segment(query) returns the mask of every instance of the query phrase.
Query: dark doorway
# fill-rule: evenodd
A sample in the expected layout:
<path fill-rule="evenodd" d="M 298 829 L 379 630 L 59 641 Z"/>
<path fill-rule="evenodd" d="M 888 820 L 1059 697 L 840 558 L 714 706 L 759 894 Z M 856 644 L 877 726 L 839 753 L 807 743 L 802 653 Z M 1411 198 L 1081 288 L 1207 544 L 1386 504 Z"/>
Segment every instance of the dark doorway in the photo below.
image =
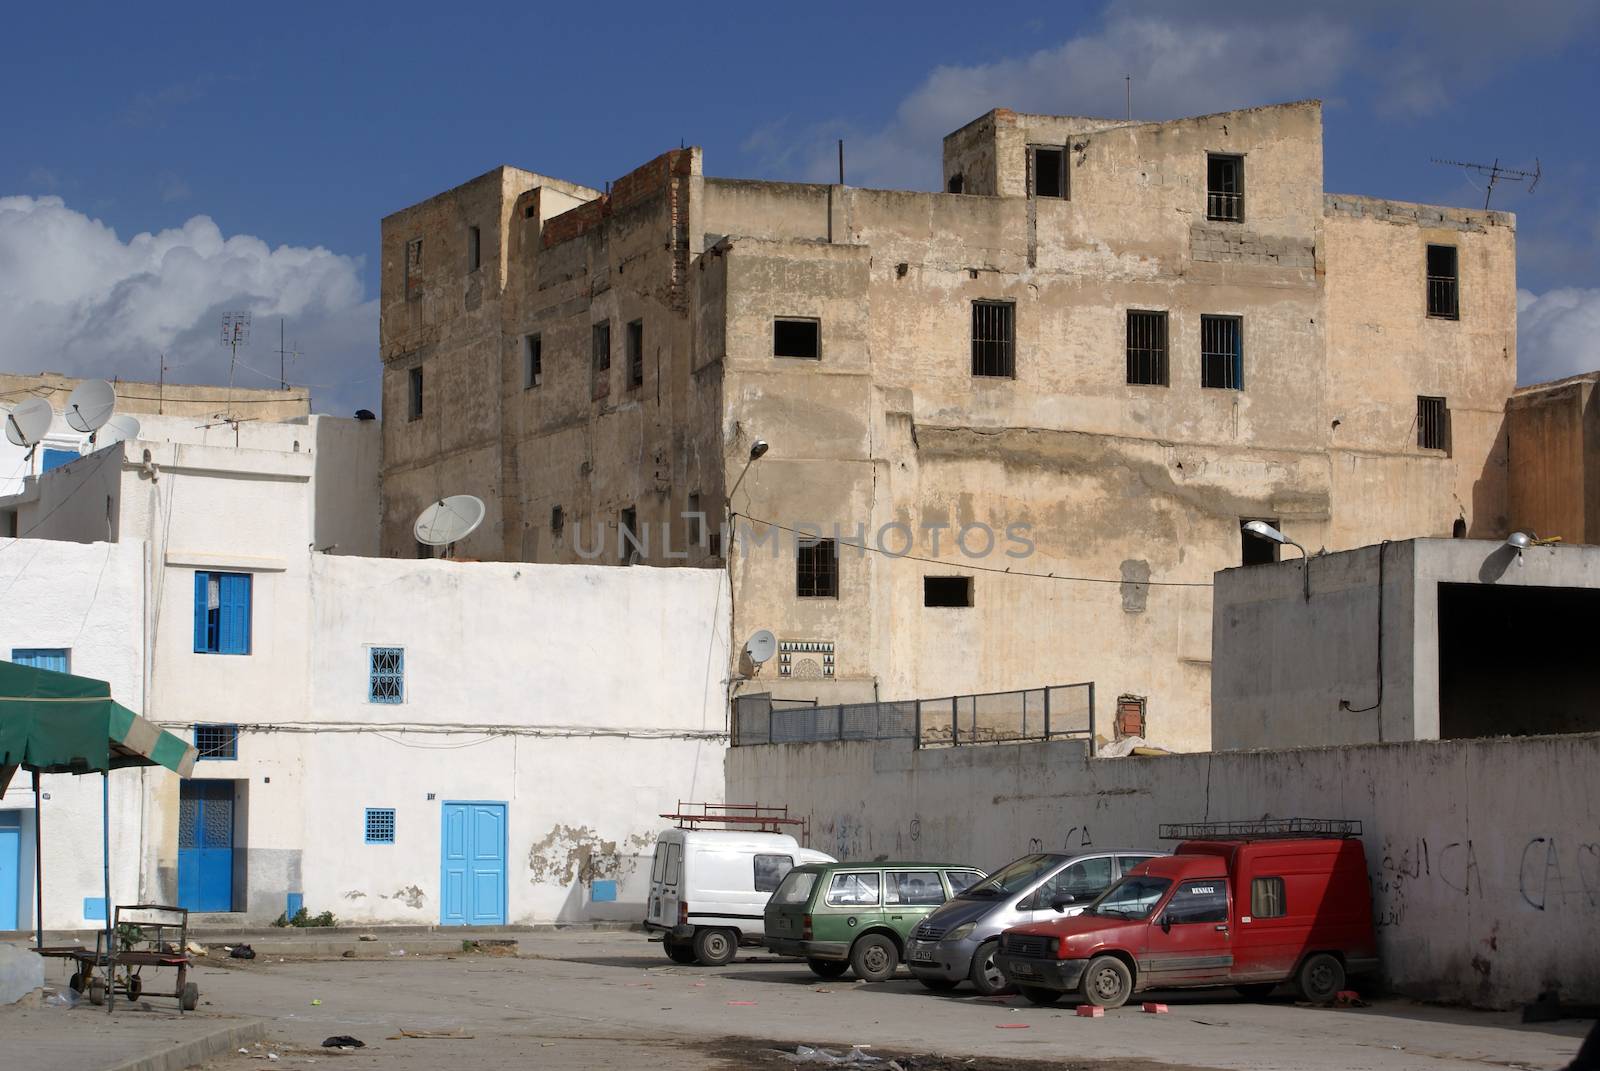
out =
<path fill-rule="evenodd" d="M 1600 618 L 1600 590 L 1533 587 L 1508 587 L 1474 584 L 1439 584 L 1438 612 L 1440 735 L 1443 739 L 1600 731 L 1600 671 L 1593 655 L 1593 623 Z"/>

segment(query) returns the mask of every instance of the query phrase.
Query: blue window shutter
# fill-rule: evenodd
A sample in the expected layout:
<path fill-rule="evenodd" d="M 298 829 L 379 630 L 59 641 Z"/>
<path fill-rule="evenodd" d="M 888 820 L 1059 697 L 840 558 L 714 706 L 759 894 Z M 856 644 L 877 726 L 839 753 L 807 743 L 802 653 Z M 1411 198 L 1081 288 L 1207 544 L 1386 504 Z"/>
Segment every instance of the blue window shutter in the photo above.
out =
<path fill-rule="evenodd" d="M 241 655 L 250 654 L 251 594 L 251 578 L 249 574 L 224 574 L 221 578 L 221 624 L 218 648 L 222 653 Z"/>
<path fill-rule="evenodd" d="M 74 450 L 54 449 L 47 447 L 42 451 L 41 474 L 63 466 L 77 460 L 80 455 Z"/>
<path fill-rule="evenodd" d="M 207 636 L 207 601 L 208 573 L 199 570 L 195 573 L 194 644 L 194 652 L 203 654 L 209 650 Z"/>
<path fill-rule="evenodd" d="M 35 648 L 17 648 L 11 652 L 11 661 L 16 664 L 63 673 L 69 672 L 69 649 Z"/>

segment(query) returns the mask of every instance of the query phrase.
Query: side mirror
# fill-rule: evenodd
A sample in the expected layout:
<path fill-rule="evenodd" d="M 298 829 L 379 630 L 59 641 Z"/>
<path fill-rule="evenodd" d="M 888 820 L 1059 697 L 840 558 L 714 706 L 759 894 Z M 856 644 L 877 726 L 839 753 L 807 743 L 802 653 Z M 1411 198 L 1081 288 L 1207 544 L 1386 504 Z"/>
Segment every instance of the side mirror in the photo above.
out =
<path fill-rule="evenodd" d="M 1076 897 L 1068 893 L 1059 893 L 1052 898 L 1051 903 L 1051 907 L 1058 912 L 1062 912 L 1069 906 L 1076 903 Z"/>
<path fill-rule="evenodd" d="M 1170 915 L 1164 913 L 1160 919 L 1160 924 L 1164 933 L 1170 933 L 1172 926 Z"/>

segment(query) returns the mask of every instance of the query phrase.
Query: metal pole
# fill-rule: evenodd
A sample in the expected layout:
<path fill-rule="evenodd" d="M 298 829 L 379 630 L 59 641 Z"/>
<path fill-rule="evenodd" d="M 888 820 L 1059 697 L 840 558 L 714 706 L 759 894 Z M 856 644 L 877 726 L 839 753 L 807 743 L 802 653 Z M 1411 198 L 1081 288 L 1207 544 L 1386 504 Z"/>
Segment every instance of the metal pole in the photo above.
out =
<path fill-rule="evenodd" d="M 1043 708 L 1044 729 L 1043 734 L 1045 740 L 1051 739 L 1051 722 L 1050 689 L 1047 685 L 1043 690 L 1044 701 Z"/>
<path fill-rule="evenodd" d="M 952 708 L 952 746 L 959 746 L 959 697 L 952 696 L 951 700 Z"/>
<path fill-rule="evenodd" d="M 102 772 L 102 810 L 103 832 L 102 857 L 103 867 L 103 887 L 106 936 L 106 954 L 105 973 L 107 1009 L 109 1015 L 114 1004 L 114 953 L 110 888 L 109 847 L 109 769 Z"/>
<path fill-rule="evenodd" d="M 35 877 L 36 893 L 36 949 L 43 949 L 43 900 L 42 877 L 42 783 L 40 771 L 36 770 L 31 772 L 35 803 Z"/>
<path fill-rule="evenodd" d="M 1095 685 L 1092 680 L 1088 685 L 1089 715 L 1089 754 L 1092 758 L 1096 752 L 1096 729 L 1095 706 Z"/>
<path fill-rule="evenodd" d="M 844 155 L 843 139 L 838 139 L 838 157 L 839 185 L 845 185 L 845 180 Z"/>

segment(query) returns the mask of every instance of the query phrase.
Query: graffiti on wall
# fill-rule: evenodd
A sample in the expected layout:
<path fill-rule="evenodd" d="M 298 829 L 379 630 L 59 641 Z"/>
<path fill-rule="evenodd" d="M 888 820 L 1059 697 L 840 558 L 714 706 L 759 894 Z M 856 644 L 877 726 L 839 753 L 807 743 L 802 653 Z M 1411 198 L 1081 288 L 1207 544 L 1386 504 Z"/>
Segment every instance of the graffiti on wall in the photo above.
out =
<path fill-rule="evenodd" d="M 1483 899 L 1485 893 L 1476 847 L 1471 839 L 1455 840 L 1435 849 L 1426 837 L 1402 839 L 1387 837 L 1373 877 L 1376 924 L 1381 928 L 1403 924 L 1413 892 L 1430 882 L 1459 897 Z M 1522 849 L 1518 871 L 1518 889 L 1523 905 L 1541 911 L 1556 907 L 1584 910 L 1600 909 L 1600 842 L 1571 842 L 1548 836 L 1529 837 Z"/>
<path fill-rule="evenodd" d="M 1576 843 L 1558 838 L 1539 836 L 1529 840 L 1523 849 L 1519 870 L 1519 889 L 1524 902 L 1534 910 L 1543 911 L 1558 905 L 1592 910 L 1600 908 L 1600 842 Z"/>

